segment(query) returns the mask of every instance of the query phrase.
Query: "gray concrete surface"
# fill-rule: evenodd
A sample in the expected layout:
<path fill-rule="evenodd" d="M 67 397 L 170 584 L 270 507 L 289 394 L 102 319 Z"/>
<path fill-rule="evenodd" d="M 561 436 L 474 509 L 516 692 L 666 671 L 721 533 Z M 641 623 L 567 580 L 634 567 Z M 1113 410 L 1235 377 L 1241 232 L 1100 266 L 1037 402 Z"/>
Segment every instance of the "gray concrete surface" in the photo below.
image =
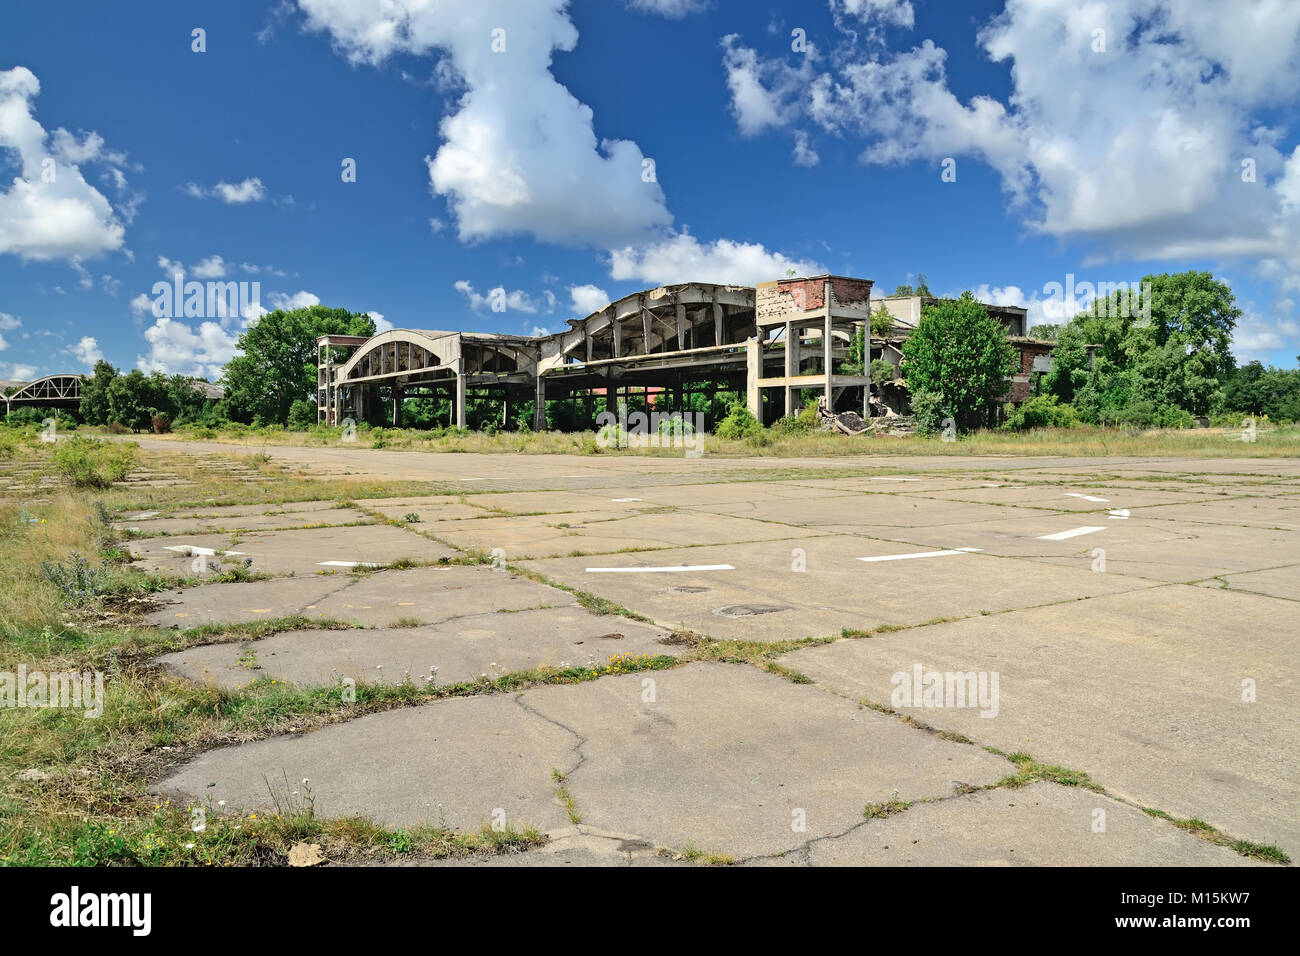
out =
<path fill-rule="evenodd" d="M 675 648 L 663 643 L 669 632 L 625 618 L 596 615 L 577 606 L 456 616 L 440 624 L 414 627 L 288 631 L 258 640 L 204 645 L 162 656 L 159 661 L 176 675 L 233 690 L 256 679 L 271 678 L 304 686 L 335 684 L 340 677 L 371 683 L 400 683 L 409 678 L 418 686 L 455 683 L 547 666 L 556 668 L 573 665 L 605 666 L 617 655 L 675 655 Z"/>
<path fill-rule="evenodd" d="M 339 620 L 364 626 L 386 626 L 411 619 L 427 625 L 466 615 L 572 605 L 572 594 L 485 566 L 437 566 L 358 573 L 315 575 L 237 583 L 220 583 L 171 591 L 158 596 L 162 606 L 146 617 L 151 624 L 186 628 L 213 622 L 237 623 L 293 616 Z"/>
<path fill-rule="evenodd" d="M 264 672 L 310 683 L 331 672 L 421 672 L 437 662 L 441 681 L 483 672 L 579 658 L 607 632 L 652 650 L 658 629 L 586 614 L 570 593 L 481 566 L 324 574 L 319 562 L 419 560 L 494 547 L 526 569 L 649 616 L 662 628 L 687 627 L 705 636 L 765 642 L 887 628 L 870 639 L 845 639 L 787 654 L 782 662 L 816 682 L 804 687 L 745 665 L 700 664 L 500 696 L 447 700 L 349 721 L 311 733 L 229 747 L 176 767 L 163 788 L 262 809 L 272 805 L 265 780 L 310 778 L 323 814 L 361 813 L 394 825 L 438 821 L 462 829 L 488 822 L 495 807 L 556 837 L 545 851 L 467 862 L 471 865 L 671 864 L 649 848 L 687 846 L 746 862 L 947 865 L 1075 864 L 1235 865 L 1243 858 L 1141 813 L 1133 804 L 1205 820 L 1233 836 L 1300 853 L 1300 747 L 1296 744 L 1300 561 L 1300 461 L 1294 459 L 1040 458 L 870 455 L 836 459 L 599 458 L 427 454 L 355 448 L 271 449 L 272 458 L 318 475 L 413 480 L 458 494 L 357 502 L 368 513 L 420 522 L 199 536 L 184 521 L 317 523 L 333 502 L 184 510 L 122 521 L 178 534 L 132 541 L 147 565 L 189 575 L 192 558 L 163 548 L 180 544 L 247 552 L 257 569 L 298 576 L 170 592 L 150 621 L 179 627 L 298 614 L 351 620 L 380 630 L 287 632 L 255 643 Z M 924 670 L 999 672 L 998 716 L 951 708 L 897 708 L 976 742 L 961 746 L 858 705 L 858 698 L 889 705 L 893 675 L 920 663 Z M 981 744 L 1082 770 L 1124 801 L 1048 784 L 959 795 L 953 785 L 991 783 L 1012 769 Z M 238 683 L 240 643 L 193 648 L 167 662 L 196 679 Z M 564 770 L 583 822 L 576 827 L 555 798 L 551 769 Z M 862 806 L 894 796 L 920 803 L 882 820 L 863 820 Z M 162 440 L 167 449 L 228 455 L 230 447 Z M 1104 835 L 1090 829 L 1097 808 L 1108 816 Z M 1254 681 L 1256 703 L 1242 702 L 1242 681 Z M 790 828 L 793 810 L 806 811 L 806 831 Z M 643 680 L 653 680 L 655 703 L 642 702 Z M 1087 526 L 1100 530 L 1062 539 L 1049 536 Z"/>
<path fill-rule="evenodd" d="M 1183 818 L 1198 817 L 1238 837 L 1276 844 L 1293 856 L 1300 855 L 1300 779 L 1292 770 L 1300 764 L 1300 737 L 1294 732 L 1300 650 L 1293 603 L 1246 594 L 1175 585 L 948 623 L 795 651 L 781 660 L 836 693 L 891 706 L 897 674 L 912 675 L 919 664 L 925 672 L 999 674 L 997 713 L 984 717 L 976 707 L 894 705 L 896 709 L 939 728 L 956 731 L 1009 753 L 1023 750 L 1041 761 L 1086 772 L 1112 793 Z M 1254 681 L 1255 701 L 1242 700 L 1245 680 Z"/>

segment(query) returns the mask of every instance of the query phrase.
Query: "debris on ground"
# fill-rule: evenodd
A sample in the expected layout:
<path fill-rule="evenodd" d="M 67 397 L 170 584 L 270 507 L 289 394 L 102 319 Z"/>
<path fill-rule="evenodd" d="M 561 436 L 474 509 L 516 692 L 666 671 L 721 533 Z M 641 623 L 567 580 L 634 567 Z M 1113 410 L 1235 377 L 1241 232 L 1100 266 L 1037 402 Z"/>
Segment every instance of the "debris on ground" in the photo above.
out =
<path fill-rule="evenodd" d="M 871 400 L 872 419 L 866 420 L 855 411 L 827 413 L 824 397 L 818 399 L 819 421 L 824 429 L 846 435 L 907 435 L 915 432 L 915 425 L 910 417 L 901 416 L 886 404 L 876 399 Z"/>
<path fill-rule="evenodd" d="M 320 844 L 299 843 L 290 848 L 288 860 L 290 866 L 297 867 L 308 867 L 317 865 L 326 861 L 321 852 Z"/>

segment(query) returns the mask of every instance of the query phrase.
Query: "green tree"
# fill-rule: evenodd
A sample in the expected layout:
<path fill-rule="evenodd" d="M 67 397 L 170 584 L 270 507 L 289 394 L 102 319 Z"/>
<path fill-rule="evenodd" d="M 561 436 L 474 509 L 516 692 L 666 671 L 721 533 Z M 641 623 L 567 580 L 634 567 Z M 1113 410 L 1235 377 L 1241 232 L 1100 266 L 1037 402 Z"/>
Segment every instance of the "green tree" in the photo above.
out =
<path fill-rule="evenodd" d="M 909 388 L 913 393 L 926 392 L 938 395 L 940 406 L 950 412 L 958 428 L 964 431 L 992 424 L 996 415 L 997 400 L 1007 392 L 1016 362 L 1016 351 L 1007 339 L 1005 328 L 967 291 L 957 300 L 946 299 L 923 309 L 920 324 L 903 344 L 904 363 L 902 367 Z"/>
<path fill-rule="evenodd" d="M 108 390 L 110 385 L 119 375 L 118 370 L 104 359 L 100 359 L 95 363 L 91 376 L 83 376 L 79 411 L 82 418 L 86 423 L 94 425 L 105 425 L 109 420 L 109 407 Z"/>
<path fill-rule="evenodd" d="M 327 334 L 369 336 L 376 334 L 374 322 L 368 315 L 318 305 L 289 311 L 277 310 L 261 317 L 240 335 L 237 346 L 240 351 L 226 366 L 221 382 L 227 389 L 227 405 L 230 416 L 239 421 L 286 424 L 293 401 L 314 398 L 317 382 L 317 337 Z"/>
<path fill-rule="evenodd" d="M 1230 351 L 1232 333 L 1240 314 L 1230 288 L 1207 272 L 1148 275 L 1142 281 L 1143 292 L 1117 292 L 1095 301 L 1061 330 L 1053 354 L 1054 368 L 1045 381 L 1048 392 L 1067 402 L 1074 402 L 1084 419 L 1095 421 L 1114 417 L 1117 410 L 1147 402 L 1158 411 L 1177 408 L 1194 415 L 1208 415 L 1225 401 L 1222 383 L 1231 377 L 1235 364 Z M 1096 345 L 1095 360 L 1090 363 L 1084 344 Z"/>
<path fill-rule="evenodd" d="M 150 428 L 153 415 L 162 415 L 171 420 L 176 412 L 170 402 L 166 378 L 157 372 L 147 376 L 137 369 L 128 374 L 116 376 L 109 385 L 107 391 L 109 409 L 108 421 L 122 424 L 137 432 Z"/>
<path fill-rule="evenodd" d="M 928 286 L 928 281 L 926 275 L 919 272 L 916 276 L 916 285 L 904 284 L 897 285 L 894 296 L 921 296 L 930 297 L 932 294 Z"/>

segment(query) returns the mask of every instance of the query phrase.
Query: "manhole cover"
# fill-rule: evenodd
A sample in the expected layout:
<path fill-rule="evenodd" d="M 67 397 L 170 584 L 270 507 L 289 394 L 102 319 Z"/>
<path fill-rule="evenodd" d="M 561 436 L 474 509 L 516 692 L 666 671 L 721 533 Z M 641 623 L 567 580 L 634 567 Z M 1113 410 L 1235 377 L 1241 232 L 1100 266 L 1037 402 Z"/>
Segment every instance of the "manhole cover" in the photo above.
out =
<path fill-rule="evenodd" d="M 715 615 L 732 618 L 736 618 L 759 615 L 788 610 L 789 608 L 782 606 L 751 604 L 741 604 L 719 608 L 712 611 Z"/>

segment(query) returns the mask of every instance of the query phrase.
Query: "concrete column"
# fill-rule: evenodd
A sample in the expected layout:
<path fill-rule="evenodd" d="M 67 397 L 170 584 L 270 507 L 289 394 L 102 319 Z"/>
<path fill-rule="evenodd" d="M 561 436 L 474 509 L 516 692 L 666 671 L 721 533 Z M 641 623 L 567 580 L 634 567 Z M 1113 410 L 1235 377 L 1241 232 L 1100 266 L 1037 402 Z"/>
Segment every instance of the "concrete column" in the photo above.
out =
<path fill-rule="evenodd" d="M 621 323 L 616 316 L 611 316 L 613 351 L 613 358 L 621 357 L 622 349 L 622 330 Z"/>
<path fill-rule="evenodd" d="M 652 315 L 643 305 L 641 309 L 644 349 L 644 354 L 651 355 Z"/>
<path fill-rule="evenodd" d="M 686 309 L 683 303 L 678 302 L 676 306 L 677 351 L 686 349 Z"/>
<path fill-rule="evenodd" d="M 787 381 L 784 390 L 784 415 L 789 416 L 795 413 L 795 389 L 788 381 L 798 373 L 800 363 L 799 350 L 799 340 L 801 333 L 792 323 L 787 321 L 786 326 L 786 336 L 784 374 Z"/>
<path fill-rule="evenodd" d="M 545 431 L 547 426 L 545 402 L 545 378 L 539 374 L 536 378 L 534 421 L 533 425 L 534 431 L 539 432 Z"/>
<path fill-rule="evenodd" d="M 465 376 L 463 372 L 457 372 L 455 380 L 454 414 L 456 427 L 463 429 L 467 427 L 466 400 L 466 387 Z"/>
<path fill-rule="evenodd" d="M 758 382 L 762 374 L 762 339 L 760 335 L 747 340 L 746 347 L 747 379 L 746 396 L 747 409 L 758 419 L 762 421 L 761 394 Z"/>
<path fill-rule="evenodd" d="M 394 385 L 392 419 L 394 428 L 401 427 L 401 409 L 403 398 L 403 392 L 400 386 Z"/>
<path fill-rule="evenodd" d="M 823 343 L 826 407 L 828 413 L 833 412 L 834 393 L 833 388 L 833 350 L 832 339 L 833 325 L 829 303 L 826 308 Z"/>
<path fill-rule="evenodd" d="M 712 306 L 713 317 L 715 333 L 715 345 L 724 345 L 724 333 L 723 308 L 721 304 L 717 302 L 715 297 Z"/>
<path fill-rule="evenodd" d="M 586 362 L 589 363 L 593 360 L 593 354 L 594 340 L 588 324 L 584 322 L 584 330 L 586 357 Z"/>
<path fill-rule="evenodd" d="M 863 374 L 866 380 L 864 388 L 863 416 L 864 420 L 871 417 L 870 393 L 871 381 L 871 328 L 869 317 L 864 323 L 864 361 Z"/>

